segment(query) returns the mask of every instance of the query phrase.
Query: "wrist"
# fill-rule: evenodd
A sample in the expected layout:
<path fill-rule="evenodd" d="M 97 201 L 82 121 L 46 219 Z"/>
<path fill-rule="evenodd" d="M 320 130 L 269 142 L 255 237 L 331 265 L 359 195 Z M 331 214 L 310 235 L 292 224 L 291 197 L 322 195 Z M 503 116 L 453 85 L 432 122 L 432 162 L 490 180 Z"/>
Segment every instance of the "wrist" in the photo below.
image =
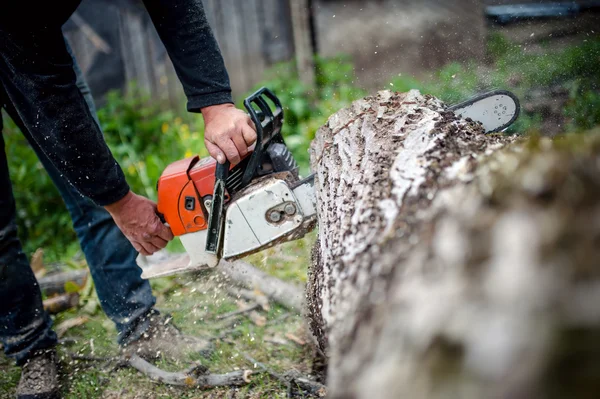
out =
<path fill-rule="evenodd" d="M 109 213 L 114 214 L 119 212 L 125 206 L 134 198 L 134 193 L 130 190 L 129 190 L 126 195 L 119 200 L 115 202 L 105 206 L 104 207 Z"/>
<path fill-rule="evenodd" d="M 231 108 L 235 108 L 235 105 L 231 103 L 225 103 L 221 104 L 218 104 L 205 107 L 204 107 L 200 109 L 202 114 L 203 115 L 205 120 L 211 118 L 211 116 L 222 111 L 223 110 Z"/>

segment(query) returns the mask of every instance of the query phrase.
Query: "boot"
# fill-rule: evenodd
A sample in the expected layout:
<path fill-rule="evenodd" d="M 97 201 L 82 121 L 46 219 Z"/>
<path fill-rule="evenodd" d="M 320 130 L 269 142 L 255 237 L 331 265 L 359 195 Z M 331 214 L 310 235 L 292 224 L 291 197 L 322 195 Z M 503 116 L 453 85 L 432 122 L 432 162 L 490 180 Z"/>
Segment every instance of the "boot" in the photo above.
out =
<path fill-rule="evenodd" d="M 36 352 L 29 358 L 22 368 L 21 378 L 17 390 L 17 399 L 60 399 L 58 378 L 55 349 L 49 349 Z"/>

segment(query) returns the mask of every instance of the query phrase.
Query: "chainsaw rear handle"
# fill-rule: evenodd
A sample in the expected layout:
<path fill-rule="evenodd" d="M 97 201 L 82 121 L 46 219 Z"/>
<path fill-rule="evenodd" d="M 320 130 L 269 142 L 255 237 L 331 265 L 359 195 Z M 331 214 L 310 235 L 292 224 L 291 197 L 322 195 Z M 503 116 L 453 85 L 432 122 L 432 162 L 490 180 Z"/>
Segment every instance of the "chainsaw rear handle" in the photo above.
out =
<path fill-rule="evenodd" d="M 265 145 L 275 134 L 280 132 L 283 120 L 283 108 L 281 102 L 273 92 L 266 87 L 262 87 L 244 100 L 244 105 L 257 129 L 257 141 Z M 272 110 L 265 98 L 271 100 L 275 106 L 275 111 Z M 258 112 L 251 104 L 255 104 L 259 109 Z"/>
<path fill-rule="evenodd" d="M 282 104 L 275 94 L 266 87 L 262 87 L 244 100 L 244 105 L 256 127 L 257 141 L 242 179 L 242 186 L 247 185 L 254 176 L 255 172 L 258 167 L 269 142 L 273 139 L 283 141 L 280 134 L 283 123 L 284 115 Z M 265 99 L 269 99 L 275 106 L 274 112 Z M 259 110 L 256 110 L 253 104 L 257 106 Z"/>

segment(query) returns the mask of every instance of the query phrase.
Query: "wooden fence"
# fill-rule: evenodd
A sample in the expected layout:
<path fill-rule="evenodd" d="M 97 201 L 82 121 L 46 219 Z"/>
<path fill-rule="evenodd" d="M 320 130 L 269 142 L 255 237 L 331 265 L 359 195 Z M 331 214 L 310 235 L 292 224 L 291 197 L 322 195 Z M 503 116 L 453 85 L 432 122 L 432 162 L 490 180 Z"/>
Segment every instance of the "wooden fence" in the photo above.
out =
<path fill-rule="evenodd" d="M 372 0 L 368 1 L 326 0 L 312 0 L 312 19 L 308 18 L 307 5 L 310 0 L 203 0 L 207 17 L 221 48 L 229 73 L 234 94 L 241 95 L 266 77 L 264 72 L 275 63 L 297 58 L 303 80 L 308 83 L 315 78 L 309 71 L 312 51 L 310 21 L 314 23 L 317 49 L 321 55 L 328 56 L 344 52 L 352 57 L 358 77 L 357 84 L 369 89 L 381 88 L 395 74 L 422 74 L 452 61 L 462 61 L 483 56 L 484 42 L 487 31 L 483 10 L 484 5 L 509 3 L 514 0 Z M 65 31 L 96 99 L 100 102 L 108 89 L 124 89 L 132 81 L 156 98 L 173 106 L 181 104 L 183 93 L 164 48 L 140 0 L 86 0 L 65 26 Z"/>
<path fill-rule="evenodd" d="M 69 41 L 96 98 L 100 101 L 108 89 L 125 89 L 129 82 L 136 82 L 139 87 L 156 98 L 174 105 L 179 104 L 184 96 L 172 66 L 147 13 L 139 1 L 112 2 L 107 0 L 90 0 L 83 3 L 65 27 L 65 35 Z M 267 69 L 277 62 L 289 60 L 293 57 L 294 48 L 288 0 L 203 0 L 208 19 L 222 51 L 229 74 L 234 94 L 240 94 L 248 90 L 263 78 Z"/>

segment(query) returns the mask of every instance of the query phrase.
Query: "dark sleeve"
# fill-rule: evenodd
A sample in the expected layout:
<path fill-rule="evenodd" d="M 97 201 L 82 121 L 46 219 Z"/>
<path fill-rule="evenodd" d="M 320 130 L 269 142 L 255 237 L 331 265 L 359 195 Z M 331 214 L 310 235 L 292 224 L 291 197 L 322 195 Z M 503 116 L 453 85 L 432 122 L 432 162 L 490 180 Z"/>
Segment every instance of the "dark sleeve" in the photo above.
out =
<path fill-rule="evenodd" d="M 50 29 L 34 34 L 26 33 L 9 33 L 0 26 L 0 84 L 33 138 L 55 166 L 78 191 L 100 205 L 108 205 L 124 197 L 129 190 L 122 170 L 113 157 L 77 86 L 72 59 L 67 51 L 60 27 Z"/>
<path fill-rule="evenodd" d="M 188 100 L 187 110 L 198 113 L 202 107 L 226 103 L 233 103 L 229 79 L 220 50 L 206 18 L 201 0 L 144 0 L 145 5 L 174 65 L 177 74 L 182 84 Z"/>

